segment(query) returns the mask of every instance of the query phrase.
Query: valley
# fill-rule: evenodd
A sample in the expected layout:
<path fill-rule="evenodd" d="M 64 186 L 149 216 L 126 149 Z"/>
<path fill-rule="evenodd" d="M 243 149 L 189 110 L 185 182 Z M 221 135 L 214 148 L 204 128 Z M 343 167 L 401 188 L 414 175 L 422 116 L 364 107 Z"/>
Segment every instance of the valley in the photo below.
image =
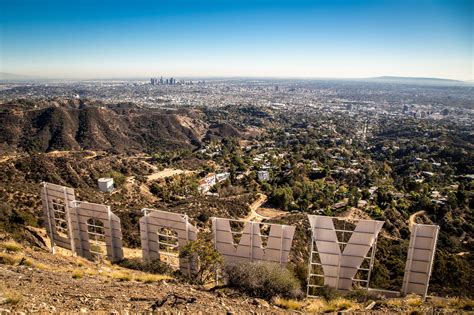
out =
<path fill-rule="evenodd" d="M 120 265 L 83 262 L 85 270 L 65 253 L 51 258 L 31 231 L 44 228 L 38 185 L 44 181 L 74 188 L 78 199 L 109 205 L 121 221 L 126 259 L 140 259 L 140 239 L 138 223 L 143 207 L 185 214 L 203 234 L 210 233 L 212 216 L 297 226 L 287 268 L 298 275 L 301 287 L 305 287 L 310 231 L 306 215 L 311 214 L 385 221 L 378 241 L 370 287 L 385 290 L 401 290 L 410 232 L 414 223 L 437 224 L 441 228 L 428 295 L 429 299 L 423 310 L 434 309 L 435 298 L 442 299 L 444 307 L 450 303 L 445 297 L 472 298 L 472 292 L 473 201 L 474 145 L 471 138 L 473 125 L 448 116 L 441 120 L 412 118 L 382 109 L 374 111 L 365 103 L 356 106 L 334 105 L 281 107 L 273 105 L 175 106 L 151 108 L 131 103 L 111 104 L 96 100 L 55 98 L 37 101 L 9 100 L 0 106 L 0 218 L 4 241 L 11 239 L 20 243 L 26 256 L 52 266 L 57 259 L 70 268 L 59 272 L 25 266 L 17 260 L 10 266 L 2 264 L 3 276 L 10 288 L 26 296 L 24 277 L 33 279 L 31 283 L 45 283 L 53 289 L 55 284 L 68 294 L 47 301 L 48 308 L 40 309 L 40 296 L 56 296 L 46 288 L 39 287 L 34 294 L 38 299 L 19 303 L 18 309 L 45 311 L 86 308 L 90 311 L 114 306 L 130 310 L 151 310 L 152 305 L 171 292 L 176 293 L 180 310 L 199 311 L 205 302 L 214 313 L 242 309 L 267 312 L 281 309 L 283 302 L 262 300 L 234 291 L 210 291 L 166 272 L 160 275 L 175 279 L 145 283 L 135 280 L 122 280 L 100 277 L 101 273 L 127 272 L 134 279 L 134 270 Z M 99 191 L 97 181 L 101 176 L 114 179 L 114 189 L 110 194 Z M 376 310 L 412 310 L 402 302 L 395 309 L 376 299 Z M 104 286 L 104 294 L 88 297 L 83 292 Z M 79 280 L 72 279 L 71 273 L 74 268 L 80 268 L 85 275 Z M 365 309 L 368 305 L 353 300 L 352 310 Z M 174 304 L 165 301 L 160 310 L 172 309 Z M 193 292 L 190 297 L 200 302 L 186 302 L 186 292 Z M 312 302 L 304 300 L 298 308 L 307 309 Z M 83 288 L 78 293 L 75 281 Z M 72 297 L 80 297 L 79 301 L 72 302 Z"/>

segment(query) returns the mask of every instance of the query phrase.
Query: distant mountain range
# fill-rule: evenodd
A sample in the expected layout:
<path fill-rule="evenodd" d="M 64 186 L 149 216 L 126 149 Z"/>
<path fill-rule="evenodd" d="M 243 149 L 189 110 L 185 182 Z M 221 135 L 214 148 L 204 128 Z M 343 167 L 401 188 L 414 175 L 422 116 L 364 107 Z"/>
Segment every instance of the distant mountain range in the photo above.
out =
<path fill-rule="evenodd" d="M 16 80 L 25 78 L 26 77 L 10 73 L 0 72 L 0 80 Z"/>
<path fill-rule="evenodd" d="M 368 78 L 364 80 L 373 81 L 388 83 L 409 84 L 432 85 L 460 85 L 469 84 L 469 81 L 464 81 L 448 79 L 439 78 L 423 77 L 411 77 L 389 76 L 382 76 L 378 77 Z"/>
<path fill-rule="evenodd" d="M 404 84 L 427 85 L 474 85 L 474 80 L 465 81 L 449 79 L 440 78 L 424 77 L 413 77 L 391 76 L 378 76 L 380 77 L 375 77 L 360 79 L 343 79 L 346 80 L 363 81 L 374 82 L 389 83 Z M 0 72 L 0 81 L 24 81 L 49 80 L 44 77 L 37 77 L 25 75 L 21 75 L 10 73 Z M 253 78 L 249 77 L 248 79 L 250 80 Z M 225 80 L 225 77 L 221 78 Z"/>

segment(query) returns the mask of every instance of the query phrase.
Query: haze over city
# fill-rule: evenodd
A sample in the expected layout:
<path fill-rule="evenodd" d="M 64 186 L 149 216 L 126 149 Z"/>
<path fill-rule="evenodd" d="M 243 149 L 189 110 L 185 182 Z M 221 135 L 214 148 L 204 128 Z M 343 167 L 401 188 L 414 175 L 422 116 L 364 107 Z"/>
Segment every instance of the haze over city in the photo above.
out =
<path fill-rule="evenodd" d="M 389 75 L 393 76 L 436 77 L 463 80 L 473 80 L 473 36 L 472 32 L 473 2 L 468 0 L 404 1 L 150 1 L 13 1 L 2 1 L 1 20 L 0 72 L 35 78 L 146 78 L 157 74 L 193 77 L 216 76 L 226 77 L 239 76 L 274 77 L 359 78 Z"/>

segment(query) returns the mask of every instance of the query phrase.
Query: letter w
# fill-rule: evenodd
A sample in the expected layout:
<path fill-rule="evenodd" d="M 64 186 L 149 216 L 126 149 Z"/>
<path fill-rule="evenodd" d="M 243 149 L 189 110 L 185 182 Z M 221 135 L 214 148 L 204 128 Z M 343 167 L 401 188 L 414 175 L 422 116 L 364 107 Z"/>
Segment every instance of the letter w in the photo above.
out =
<path fill-rule="evenodd" d="M 234 243 L 229 219 L 219 218 L 212 218 L 213 226 L 214 241 L 216 250 L 222 255 L 226 263 L 252 261 L 270 261 L 279 263 L 283 265 L 288 261 L 289 254 L 295 230 L 294 226 L 281 225 L 277 224 L 271 224 L 266 248 L 262 246 L 262 238 L 260 232 L 260 222 L 239 221 L 244 224 L 240 240 L 238 244 Z"/>

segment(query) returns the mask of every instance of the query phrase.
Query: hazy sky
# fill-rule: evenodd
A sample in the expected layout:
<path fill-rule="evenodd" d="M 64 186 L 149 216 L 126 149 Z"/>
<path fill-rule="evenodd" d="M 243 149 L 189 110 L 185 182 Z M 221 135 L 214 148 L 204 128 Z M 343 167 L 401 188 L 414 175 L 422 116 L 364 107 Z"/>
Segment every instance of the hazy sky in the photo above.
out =
<path fill-rule="evenodd" d="M 473 1 L 454 0 L 438 1 L 405 0 L 343 1 L 339 0 L 237 1 L 226 0 L 216 1 L 156 0 L 148 1 L 30 0 L 0 0 L 0 72 L 47 77 L 78 78 L 144 77 L 157 76 L 267 76 L 290 77 L 365 77 L 385 75 L 439 77 L 473 81 Z"/>

